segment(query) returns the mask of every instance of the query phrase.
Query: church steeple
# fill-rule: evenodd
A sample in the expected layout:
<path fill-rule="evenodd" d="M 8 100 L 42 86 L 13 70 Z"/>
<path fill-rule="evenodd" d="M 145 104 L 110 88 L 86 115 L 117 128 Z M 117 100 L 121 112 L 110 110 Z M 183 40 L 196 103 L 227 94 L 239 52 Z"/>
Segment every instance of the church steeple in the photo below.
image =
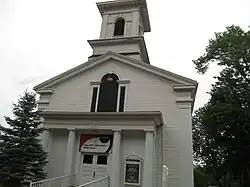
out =
<path fill-rule="evenodd" d="M 96 4 L 101 14 L 102 18 L 102 24 L 101 29 L 100 36 L 98 40 L 88 40 L 89 43 L 93 49 L 93 55 L 89 58 L 93 58 L 103 54 L 109 51 L 111 51 L 131 57 L 141 61 L 145 63 L 149 63 L 149 60 L 145 43 L 143 36 L 145 32 L 150 32 L 151 30 L 146 0 L 115 0 L 117 1 L 100 2 Z"/>
<path fill-rule="evenodd" d="M 148 13 L 146 0 L 115 0 L 117 1 L 113 1 L 103 2 L 97 3 L 97 6 L 103 18 L 100 38 L 111 38 L 116 36 L 115 34 L 115 30 L 117 26 L 122 26 L 122 22 L 123 23 L 125 24 L 123 26 L 124 30 L 123 37 L 139 36 L 144 34 L 144 32 L 150 32 L 151 30 L 149 18 Z"/>

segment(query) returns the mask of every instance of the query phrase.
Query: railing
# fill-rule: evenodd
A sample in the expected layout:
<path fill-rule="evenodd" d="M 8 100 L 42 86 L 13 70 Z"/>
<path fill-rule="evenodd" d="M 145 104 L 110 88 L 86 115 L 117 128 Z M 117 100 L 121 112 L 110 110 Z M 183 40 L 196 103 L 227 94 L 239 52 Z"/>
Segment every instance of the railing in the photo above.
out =
<path fill-rule="evenodd" d="M 43 180 L 36 182 L 31 182 L 29 186 L 30 187 L 61 187 L 62 184 L 65 184 L 62 186 L 67 186 L 67 187 L 71 185 L 73 186 L 75 182 L 75 174 L 68 174 L 70 175 L 66 175 L 62 176 L 49 179 Z"/>
<path fill-rule="evenodd" d="M 110 180 L 109 176 L 107 176 L 87 183 L 77 186 L 75 187 L 109 187 L 110 185 Z"/>

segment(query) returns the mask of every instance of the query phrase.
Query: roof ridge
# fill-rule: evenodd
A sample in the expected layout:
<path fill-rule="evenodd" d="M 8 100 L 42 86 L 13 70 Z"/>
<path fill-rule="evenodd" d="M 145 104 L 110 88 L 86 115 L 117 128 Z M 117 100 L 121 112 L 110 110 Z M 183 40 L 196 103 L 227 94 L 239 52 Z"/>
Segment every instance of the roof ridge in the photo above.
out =
<path fill-rule="evenodd" d="M 129 65 L 133 66 L 133 67 L 142 69 L 143 70 L 157 75 L 165 78 L 166 79 L 171 80 L 178 83 L 179 84 L 185 84 L 185 82 L 189 82 L 189 84 L 196 85 L 198 84 L 198 82 L 194 80 L 188 78 L 177 74 L 152 65 L 147 64 L 135 59 L 110 51 L 108 51 L 108 52 L 100 56 L 90 60 L 68 70 L 49 79 L 39 84 L 34 87 L 34 90 L 46 89 L 53 85 L 57 84 L 67 79 L 77 75 L 91 68 L 93 68 L 101 63 L 113 58 L 119 61 L 123 60 L 124 61 Z"/>

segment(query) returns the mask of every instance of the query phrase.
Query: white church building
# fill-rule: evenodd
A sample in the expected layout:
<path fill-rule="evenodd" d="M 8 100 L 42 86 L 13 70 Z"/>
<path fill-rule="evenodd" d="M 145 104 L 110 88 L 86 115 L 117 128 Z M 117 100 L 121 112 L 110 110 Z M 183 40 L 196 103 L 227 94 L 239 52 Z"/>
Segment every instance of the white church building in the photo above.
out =
<path fill-rule="evenodd" d="M 192 131 L 191 118 L 198 82 L 151 65 L 148 55 L 143 33 L 151 31 L 148 10 L 146 0 L 117 0 L 97 3 L 102 19 L 101 31 L 99 39 L 87 40 L 93 50 L 93 55 L 89 57 L 88 61 L 48 80 L 34 87 L 35 91 L 40 95 L 39 108 L 43 109 L 42 116 L 44 120 L 43 126 L 45 129 L 42 142 L 44 148 L 48 153 L 47 180 L 31 183 L 31 187 L 39 186 L 64 187 L 72 185 L 94 187 L 129 187 L 133 186 L 144 187 L 162 187 L 166 184 L 170 187 L 193 187 Z M 163 166 L 167 167 L 168 173 L 164 173 Z"/>

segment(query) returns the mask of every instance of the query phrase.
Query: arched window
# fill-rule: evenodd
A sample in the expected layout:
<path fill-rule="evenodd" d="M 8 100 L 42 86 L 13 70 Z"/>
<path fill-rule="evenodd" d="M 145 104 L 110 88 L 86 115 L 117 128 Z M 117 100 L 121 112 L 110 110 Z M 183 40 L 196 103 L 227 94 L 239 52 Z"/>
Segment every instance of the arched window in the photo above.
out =
<path fill-rule="evenodd" d="M 120 36 L 124 35 L 125 21 L 125 19 L 123 18 L 118 18 L 115 24 L 114 35 L 115 36 Z"/>
<path fill-rule="evenodd" d="M 112 73 L 113 74 L 107 74 L 102 77 L 100 87 L 98 104 L 97 108 L 97 112 L 116 112 L 117 105 L 118 89 L 119 86 L 117 81 L 119 80 L 118 76 Z"/>
<path fill-rule="evenodd" d="M 103 76 L 99 84 L 99 80 L 97 85 L 95 81 L 93 83 L 92 98 L 90 110 L 92 112 L 124 112 L 126 99 L 126 84 L 128 84 L 123 82 L 123 83 L 119 82 L 119 79 L 117 75 L 112 73 L 110 73 Z"/>

